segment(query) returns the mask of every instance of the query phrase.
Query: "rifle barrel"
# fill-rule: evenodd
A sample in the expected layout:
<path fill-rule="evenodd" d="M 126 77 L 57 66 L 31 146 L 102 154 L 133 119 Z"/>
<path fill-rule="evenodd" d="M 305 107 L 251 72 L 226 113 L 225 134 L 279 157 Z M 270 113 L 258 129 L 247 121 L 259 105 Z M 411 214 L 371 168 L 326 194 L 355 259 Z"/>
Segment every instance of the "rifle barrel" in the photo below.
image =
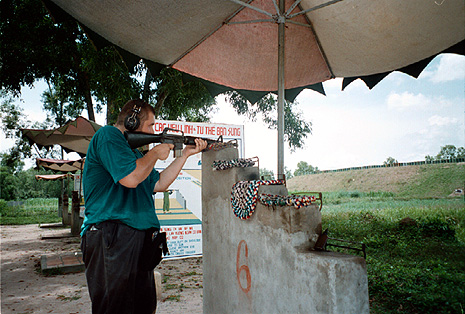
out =
<path fill-rule="evenodd" d="M 219 138 L 215 140 L 215 139 L 204 138 L 189 136 L 185 136 L 184 143 L 186 145 L 195 145 L 195 139 L 198 138 L 199 138 L 206 141 L 208 145 L 216 143 L 223 142 L 223 141 L 222 137 Z"/>

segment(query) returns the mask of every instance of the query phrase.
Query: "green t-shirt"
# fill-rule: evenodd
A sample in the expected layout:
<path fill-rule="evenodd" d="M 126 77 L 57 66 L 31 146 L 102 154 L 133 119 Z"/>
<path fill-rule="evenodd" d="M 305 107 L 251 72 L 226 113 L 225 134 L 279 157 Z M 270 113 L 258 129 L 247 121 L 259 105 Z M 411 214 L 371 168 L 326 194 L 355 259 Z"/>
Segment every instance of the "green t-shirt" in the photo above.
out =
<path fill-rule="evenodd" d="M 145 230 L 152 227 L 159 228 L 160 224 L 156 215 L 152 196 L 155 184 L 159 178 L 159 173 L 153 169 L 149 176 L 135 188 L 127 188 L 117 182 L 129 174 L 136 168 L 136 160 L 144 156 L 139 151 L 131 149 L 120 130 L 112 126 L 105 126 L 97 131 L 89 144 L 83 172 L 83 183 L 85 206 L 85 216 L 81 231 L 82 237 L 90 226 L 108 220 L 118 220 L 127 225 L 136 229 Z"/>

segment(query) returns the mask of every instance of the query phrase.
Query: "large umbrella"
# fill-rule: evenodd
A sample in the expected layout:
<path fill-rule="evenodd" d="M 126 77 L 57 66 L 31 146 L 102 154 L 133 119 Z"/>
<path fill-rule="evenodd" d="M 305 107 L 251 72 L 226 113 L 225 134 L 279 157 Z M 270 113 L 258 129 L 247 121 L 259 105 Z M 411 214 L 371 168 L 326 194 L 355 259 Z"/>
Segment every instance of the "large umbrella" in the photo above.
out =
<path fill-rule="evenodd" d="M 62 160 L 43 158 L 36 158 L 36 163 L 37 167 L 42 167 L 51 170 L 56 173 L 60 172 L 66 174 L 67 178 L 73 173 L 80 171 L 82 175 L 82 172 L 86 158 L 82 158 L 78 160 Z M 41 179 L 54 180 L 54 178 L 64 178 L 59 175 L 36 175 L 37 180 Z M 79 180 L 79 195 L 81 195 L 82 185 L 82 180 Z"/>
<path fill-rule="evenodd" d="M 315 88 L 324 81 L 336 77 L 345 77 L 344 86 L 360 76 L 372 87 L 391 71 L 399 69 L 416 77 L 434 56 L 446 50 L 463 54 L 465 34 L 465 2 L 461 0 L 331 0 L 248 0 L 142 0 L 138 1 L 92 0 L 51 0 L 81 23 L 95 41 L 101 37 L 115 45 L 128 63 L 133 64 L 143 58 L 152 72 L 158 71 L 164 66 L 170 66 L 195 77 L 241 91 L 247 90 L 257 92 L 278 91 L 278 175 L 283 175 L 284 101 L 285 93 L 295 95 L 305 87 Z"/>
<path fill-rule="evenodd" d="M 41 180 L 46 180 L 50 181 L 61 180 L 66 179 L 70 177 L 70 174 L 55 174 L 53 175 L 35 175 L 36 180 L 40 181 Z"/>
<path fill-rule="evenodd" d="M 52 172 L 70 173 L 74 173 L 78 171 L 82 171 L 85 159 L 83 158 L 76 160 L 61 160 L 45 158 L 36 158 L 36 163 L 37 167 L 42 167 L 54 171 Z"/>
<path fill-rule="evenodd" d="M 92 137 L 101 126 L 98 124 L 85 118 L 80 116 L 74 120 L 67 123 L 61 127 L 52 130 L 40 129 L 21 129 L 23 136 L 27 138 L 31 144 L 36 144 L 39 148 L 44 147 L 50 147 L 54 145 L 61 145 L 66 152 L 76 152 L 82 156 L 86 155 L 89 143 Z"/>

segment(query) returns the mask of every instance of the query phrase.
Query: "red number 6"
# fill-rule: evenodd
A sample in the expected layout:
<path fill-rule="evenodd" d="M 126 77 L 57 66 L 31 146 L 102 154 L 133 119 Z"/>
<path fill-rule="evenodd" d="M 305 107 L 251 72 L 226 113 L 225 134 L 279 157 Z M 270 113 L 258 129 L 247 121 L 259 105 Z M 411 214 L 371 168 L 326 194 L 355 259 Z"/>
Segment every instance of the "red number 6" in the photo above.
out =
<path fill-rule="evenodd" d="M 248 248 L 246 243 L 245 240 L 241 240 L 238 246 L 237 255 L 236 265 L 237 279 L 240 287 L 244 293 L 248 293 L 250 291 L 251 287 L 251 276 L 249 268 L 247 264 L 248 264 Z M 245 253 L 245 262 L 242 266 L 240 263 L 241 257 L 241 249 L 242 245 L 244 245 Z M 247 286 L 244 288 L 241 282 L 240 274 L 244 271 L 245 273 Z"/>

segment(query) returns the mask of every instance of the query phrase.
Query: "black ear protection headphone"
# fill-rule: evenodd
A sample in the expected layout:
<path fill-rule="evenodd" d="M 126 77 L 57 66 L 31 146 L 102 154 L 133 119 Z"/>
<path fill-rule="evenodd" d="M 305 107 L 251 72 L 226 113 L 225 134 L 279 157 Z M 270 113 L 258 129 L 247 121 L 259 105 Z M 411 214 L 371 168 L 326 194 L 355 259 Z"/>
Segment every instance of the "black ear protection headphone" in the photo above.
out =
<path fill-rule="evenodd" d="M 138 117 L 139 112 L 140 114 L 141 109 L 141 105 L 139 104 L 135 104 L 129 115 L 125 118 L 124 123 L 124 127 L 129 131 L 134 131 L 139 127 L 140 123 L 140 119 Z"/>

